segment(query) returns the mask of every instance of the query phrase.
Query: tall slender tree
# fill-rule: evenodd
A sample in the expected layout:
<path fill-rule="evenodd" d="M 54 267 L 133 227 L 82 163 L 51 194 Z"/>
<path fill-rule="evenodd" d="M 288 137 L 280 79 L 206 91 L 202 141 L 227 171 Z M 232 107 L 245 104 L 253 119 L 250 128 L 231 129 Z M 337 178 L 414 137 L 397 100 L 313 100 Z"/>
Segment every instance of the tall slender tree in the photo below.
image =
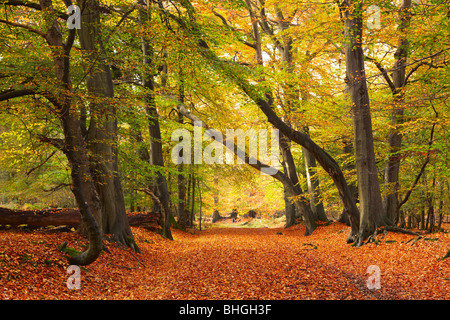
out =
<path fill-rule="evenodd" d="M 171 216 L 169 191 L 166 178 L 162 171 L 165 167 L 164 162 L 162 146 L 161 131 L 159 120 L 159 116 L 155 98 L 155 88 L 154 77 L 152 71 L 155 68 L 153 58 L 153 49 L 147 36 L 144 33 L 141 37 L 143 60 L 143 64 L 146 71 L 142 76 L 145 93 L 146 112 L 148 119 L 148 128 L 151 141 L 150 163 L 159 168 L 156 173 L 156 195 L 164 210 L 161 209 L 162 217 L 163 235 L 169 239 L 173 239 L 170 227 L 170 214 Z M 146 26 L 150 26 L 152 15 L 152 3 L 144 3 L 144 1 L 139 1 L 142 7 L 139 12 L 141 25 Z"/>
<path fill-rule="evenodd" d="M 369 95 L 366 80 L 364 60 L 364 55 L 362 47 L 363 39 L 363 23 L 362 14 L 363 10 L 362 1 L 358 0 L 344 0 L 339 7 L 344 24 L 344 30 L 345 42 L 344 46 L 346 62 L 346 79 L 349 90 L 353 118 L 355 155 L 360 207 L 360 225 L 358 245 L 361 245 L 363 240 L 373 233 L 377 227 L 386 225 L 388 222 L 383 213 L 382 206 L 382 202 L 375 156 Z"/>
<path fill-rule="evenodd" d="M 396 50 L 394 54 L 395 61 L 393 66 L 391 76 L 378 60 L 374 58 L 366 56 L 367 61 L 372 61 L 383 76 L 393 96 L 393 106 L 390 117 L 392 130 L 391 128 L 388 138 L 389 152 L 385 169 L 384 180 L 386 196 L 383 203 L 384 209 L 384 213 L 392 222 L 397 222 L 399 217 L 399 183 L 400 161 L 400 155 L 402 144 L 402 135 L 400 131 L 400 127 L 404 120 L 404 103 L 406 80 L 406 68 L 409 46 L 408 33 L 411 17 L 411 0 L 403 0 L 399 8 L 398 21 L 398 41 Z"/>

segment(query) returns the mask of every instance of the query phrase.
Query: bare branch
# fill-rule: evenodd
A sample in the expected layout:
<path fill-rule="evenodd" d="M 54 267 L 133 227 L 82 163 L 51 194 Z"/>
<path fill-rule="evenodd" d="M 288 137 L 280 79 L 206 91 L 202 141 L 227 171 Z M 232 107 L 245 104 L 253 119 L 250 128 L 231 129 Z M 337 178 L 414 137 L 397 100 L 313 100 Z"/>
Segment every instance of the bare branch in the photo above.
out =
<path fill-rule="evenodd" d="M 22 24 L 2 19 L 0 19 L 0 22 L 9 25 L 17 27 L 23 28 L 31 32 L 39 35 L 45 39 L 46 39 L 46 34 L 27 25 Z"/>
<path fill-rule="evenodd" d="M 435 121 L 432 126 L 430 135 L 430 139 L 428 143 L 429 148 L 428 149 L 426 158 L 416 178 L 410 188 L 405 195 L 405 196 L 402 201 L 398 204 L 398 209 L 400 209 L 408 200 L 412 192 L 416 186 L 424 172 L 426 167 L 429 162 L 431 153 L 431 146 L 433 142 L 434 131 L 436 123 Z"/>
<path fill-rule="evenodd" d="M 38 165 L 34 167 L 28 171 L 26 173 L 27 177 L 28 176 L 34 171 L 41 167 L 50 159 L 56 154 L 57 150 L 54 150 L 45 160 Z"/>
<path fill-rule="evenodd" d="M 439 51 L 435 53 L 413 61 L 413 62 L 403 65 L 399 67 L 395 67 L 385 71 L 388 72 L 392 72 L 400 69 L 406 67 L 413 65 L 424 60 L 432 58 L 437 56 L 445 52 L 450 50 L 450 47 L 447 47 L 447 48 L 439 50 Z M 414 70 L 413 71 L 413 72 L 410 71 L 406 77 L 405 76 L 405 80 L 407 80 L 411 74 L 416 71 L 418 69 Z M 377 77 L 381 74 L 377 74 L 369 77 L 366 78 L 368 79 L 376 77 Z"/>
<path fill-rule="evenodd" d="M 69 187 L 72 185 L 69 183 L 62 183 L 58 185 L 49 189 L 43 189 L 44 192 L 48 192 L 53 193 L 60 190 L 61 189 L 66 188 L 64 187 Z"/>
<path fill-rule="evenodd" d="M 369 57 L 365 55 L 365 59 L 370 61 L 373 62 L 378 69 L 381 73 L 386 81 L 389 87 L 393 94 L 395 94 L 397 93 L 397 89 L 394 84 L 389 75 L 386 69 L 385 70 L 379 61 L 378 61 L 374 58 Z"/>
<path fill-rule="evenodd" d="M 4 5 L 19 6 L 23 6 L 31 8 L 37 10 L 41 10 L 41 6 L 39 3 L 35 3 L 27 1 L 15 0 L 10 0 L 6 1 L 2 1 L 3 6 Z"/>
<path fill-rule="evenodd" d="M 182 115 L 196 123 L 200 123 L 203 128 L 210 130 L 210 132 L 214 132 L 212 135 L 214 136 L 217 142 L 221 143 L 225 146 L 232 152 L 239 157 L 243 156 L 243 161 L 259 171 L 262 171 L 263 168 L 272 168 L 271 166 L 261 162 L 256 159 L 250 159 L 249 155 L 245 151 L 240 149 L 234 142 L 231 143 L 227 141 L 226 137 L 222 138 L 224 135 L 214 129 L 212 129 L 201 119 L 187 110 L 183 104 L 178 104 L 178 110 Z M 283 175 L 278 169 L 273 168 L 277 173 L 272 177 L 285 184 L 288 178 Z M 230 146 L 233 148 L 229 148 Z"/>
<path fill-rule="evenodd" d="M 235 32 L 237 31 L 236 28 L 232 27 L 224 17 L 216 11 L 212 9 L 212 13 L 219 18 L 226 27 L 232 31 Z M 238 38 L 239 41 L 248 46 L 255 49 L 257 44 L 251 43 L 242 39 Z"/>
<path fill-rule="evenodd" d="M 48 143 L 52 145 L 63 152 L 66 153 L 67 149 L 66 149 L 64 140 L 63 139 L 53 138 L 48 137 L 44 135 L 38 135 L 39 140 L 43 142 Z"/>
<path fill-rule="evenodd" d="M 428 65 L 430 69 L 431 68 L 435 68 L 435 69 L 439 68 L 443 68 L 445 66 L 438 66 L 426 61 L 421 61 L 421 62 L 411 69 L 407 75 L 405 76 L 404 85 L 404 86 L 407 84 L 410 77 L 413 73 L 417 71 L 420 67 L 424 65 Z M 442 53 L 442 49 L 441 51 L 437 53 L 439 54 Z"/>

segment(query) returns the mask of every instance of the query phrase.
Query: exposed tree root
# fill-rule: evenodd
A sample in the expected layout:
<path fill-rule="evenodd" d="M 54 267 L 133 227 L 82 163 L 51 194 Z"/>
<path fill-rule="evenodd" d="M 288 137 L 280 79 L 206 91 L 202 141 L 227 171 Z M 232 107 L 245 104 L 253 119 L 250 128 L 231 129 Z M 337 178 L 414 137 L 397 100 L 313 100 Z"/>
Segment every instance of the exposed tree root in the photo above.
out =
<path fill-rule="evenodd" d="M 413 235 L 420 236 L 420 234 L 416 232 L 409 230 L 405 229 L 395 226 L 385 226 L 381 228 L 383 230 L 400 233 L 408 234 Z"/>
<path fill-rule="evenodd" d="M 359 247 L 365 244 L 373 242 L 377 242 L 375 238 L 380 234 L 383 234 L 381 238 L 379 239 L 383 239 L 386 236 L 388 232 L 402 233 L 405 234 L 414 235 L 420 238 L 422 238 L 421 234 L 420 234 L 416 232 L 398 227 L 394 225 L 386 225 L 388 226 L 383 226 L 376 229 L 372 234 L 368 236 L 366 241 L 359 235 L 357 236 L 353 245 Z"/>

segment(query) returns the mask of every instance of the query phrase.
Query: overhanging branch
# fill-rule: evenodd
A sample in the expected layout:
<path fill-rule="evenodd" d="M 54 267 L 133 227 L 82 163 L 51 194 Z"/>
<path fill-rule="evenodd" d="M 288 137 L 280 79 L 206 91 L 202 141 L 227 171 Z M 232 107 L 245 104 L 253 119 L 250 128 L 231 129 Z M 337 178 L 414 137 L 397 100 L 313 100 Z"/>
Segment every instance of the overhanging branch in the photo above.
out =
<path fill-rule="evenodd" d="M 19 90 L 6 90 L 2 92 L 0 92 L 0 101 L 3 101 L 11 99 L 25 96 L 29 95 L 33 95 L 36 94 L 36 91 L 31 89 L 21 89 Z"/>
<path fill-rule="evenodd" d="M 39 35 L 45 39 L 46 39 L 46 34 L 42 32 L 27 25 L 22 24 L 6 20 L 2 19 L 0 19 L 0 23 L 3 23 L 11 26 L 18 27 L 25 29 L 31 32 Z"/>

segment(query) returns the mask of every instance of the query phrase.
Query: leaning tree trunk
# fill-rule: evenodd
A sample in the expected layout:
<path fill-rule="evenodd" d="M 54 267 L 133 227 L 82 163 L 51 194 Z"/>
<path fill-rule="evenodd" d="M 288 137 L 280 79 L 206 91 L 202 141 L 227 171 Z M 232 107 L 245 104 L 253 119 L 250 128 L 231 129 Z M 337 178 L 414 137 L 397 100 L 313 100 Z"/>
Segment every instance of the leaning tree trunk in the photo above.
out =
<path fill-rule="evenodd" d="M 344 161 L 343 170 L 348 170 L 353 171 L 355 168 L 354 162 L 353 160 L 350 164 L 348 161 L 348 157 L 352 154 L 353 154 L 353 145 L 351 141 L 348 141 L 345 137 L 343 142 L 344 146 L 343 149 L 343 153 L 345 156 Z M 358 189 L 357 185 L 353 182 L 352 181 L 349 185 L 350 192 L 352 193 L 355 203 L 357 203 L 358 199 Z M 339 222 L 344 223 L 347 225 L 350 225 L 350 223 L 348 215 L 345 208 L 343 208 L 342 212 L 338 220 Z"/>
<path fill-rule="evenodd" d="M 252 84 L 245 78 L 236 72 L 242 68 L 236 63 L 231 61 L 224 61 L 217 56 L 204 40 L 199 37 L 198 27 L 193 21 L 188 25 L 182 20 L 167 12 L 165 13 L 169 15 L 176 21 L 181 28 L 191 32 L 198 44 L 200 53 L 205 58 L 210 61 L 212 67 L 219 71 L 223 76 L 232 81 L 257 104 L 260 109 L 266 116 L 269 123 L 270 123 L 288 138 L 304 147 L 311 153 L 333 180 L 339 192 L 340 197 L 346 209 L 350 219 L 351 229 L 347 242 L 352 242 L 356 240 L 359 230 L 360 213 L 354 201 L 351 193 L 341 169 L 336 161 L 305 134 L 292 128 L 281 119 L 272 108 L 270 103 L 267 101 L 267 97 L 260 92 L 258 87 Z"/>
<path fill-rule="evenodd" d="M 279 137 L 280 143 L 279 145 L 281 154 L 283 159 L 283 165 L 286 175 L 291 181 L 294 187 L 296 196 L 299 196 L 303 194 L 299 181 L 293 156 L 291 151 L 290 140 L 281 133 Z M 255 51 L 255 58 L 258 65 L 263 67 L 262 45 L 258 22 L 254 9 L 250 0 L 246 0 L 247 7 L 252 26 L 252 31 L 255 42 L 253 47 Z M 295 222 L 296 215 L 302 215 L 302 212 L 297 210 L 298 206 L 296 206 L 290 198 L 294 195 L 289 190 L 289 186 L 283 183 L 285 204 L 286 223 L 285 227 L 291 227 Z M 276 42 L 276 46 L 282 55 L 283 67 L 288 73 L 292 74 L 294 69 L 292 51 L 292 40 L 288 35 L 282 45 L 280 42 Z M 295 91 L 289 83 L 285 88 L 286 92 L 286 104 L 290 111 L 295 95 L 291 92 Z M 284 31 L 288 28 L 289 24 L 281 17 L 279 26 L 284 38 Z M 268 100 L 272 102 L 271 93 L 266 93 Z M 281 16 L 281 11 L 278 12 Z M 259 79 L 264 81 L 264 78 Z"/>
<path fill-rule="evenodd" d="M 61 209 L 26 210 L 14 210 L 0 207 L 0 225 L 9 225 L 14 228 L 25 224 L 27 228 L 33 229 L 53 226 L 58 227 L 74 228 L 78 229 L 82 225 L 82 221 L 80 211 L 77 209 L 69 209 L 65 208 Z M 151 211 L 150 213 L 134 214 L 127 216 L 130 226 L 139 226 L 152 224 L 156 224 L 159 218 L 159 214 Z"/>
<path fill-rule="evenodd" d="M 104 234 L 113 234 L 117 241 L 129 245 L 134 251 L 139 251 L 132 234 L 126 215 L 125 203 L 118 170 L 117 137 L 117 126 L 116 111 L 112 99 L 114 95 L 111 68 L 105 63 L 106 55 L 102 40 L 99 4 L 97 0 L 80 0 L 79 4 L 83 13 L 81 17 L 81 29 L 78 30 L 81 46 L 87 62 L 85 69 L 87 74 L 86 83 L 90 99 L 90 122 L 88 132 L 88 144 L 90 153 L 91 169 L 100 198 L 102 208 L 101 215 L 95 217 L 101 229 Z"/>
<path fill-rule="evenodd" d="M 294 188 L 294 192 L 296 196 L 302 195 L 303 191 L 300 185 L 295 165 L 294 158 L 293 158 L 289 141 L 283 134 L 279 134 L 279 143 L 284 165 L 286 169 L 286 175 L 291 181 Z M 290 198 L 288 195 L 293 193 L 288 191 L 289 187 L 285 184 L 283 184 L 285 191 L 285 196 L 288 196 L 287 199 L 289 203 L 286 207 L 286 227 L 292 226 L 295 222 L 295 215 L 296 211 L 295 209 L 295 205 L 292 205 Z M 301 214 L 301 212 L 298 213 Z"/>
<path fill-rule="evenodd" d="M 362 28 L 363 24 L 362 13 L 362 0 L 344 0 L 340 6 L 340 9 L 343 16 L 344 24 L 346 66 L 347 70 L 346 75 L 352 106 L 354 133 L 354 143 L 360 207 L 360 228 L 358 245 L 361 245 L 363 240 L 373 233 L 377 227 L 382 226 L 386 224 L 383 213 L 381 193 L 378 178 L 378 172 L 375 159 L 373 133 L 369 98 L 365 74 L 364 57 L 362 46 Z"/>
<path fill-rule="evenodd" d="M 298 212 L 302 215 L 305 221 L 305 235 L 311 235 L 317 226 L 315 222 L 314 215 L 307 201 L 303 196 L 301 192 L 301 189 L 295 186 L 290 178 L 279 170 L 274 170 L 272 177 L 276 179 L 282 183 L 288 196 L 292 198 L 295 209 Z M 222 134 L 217 132 L 214 135 L 216 141 L 223 144 L 233 153 L 240 157 L 243 155 L 244 157 L 243 161 L 252 167 L 262 172 L 268 168 L 274 169 L 258 160 L 254 163 L 245 151 L 240 149 L 234 142 L 230 143 Z M 208 125 L 199 118 L 188 111 L 185 107 L 186 106 L 179 104 L 178 109 L 184 116 L 205 128 L 214 131 L 213 129 L 209 129 Z"/>

